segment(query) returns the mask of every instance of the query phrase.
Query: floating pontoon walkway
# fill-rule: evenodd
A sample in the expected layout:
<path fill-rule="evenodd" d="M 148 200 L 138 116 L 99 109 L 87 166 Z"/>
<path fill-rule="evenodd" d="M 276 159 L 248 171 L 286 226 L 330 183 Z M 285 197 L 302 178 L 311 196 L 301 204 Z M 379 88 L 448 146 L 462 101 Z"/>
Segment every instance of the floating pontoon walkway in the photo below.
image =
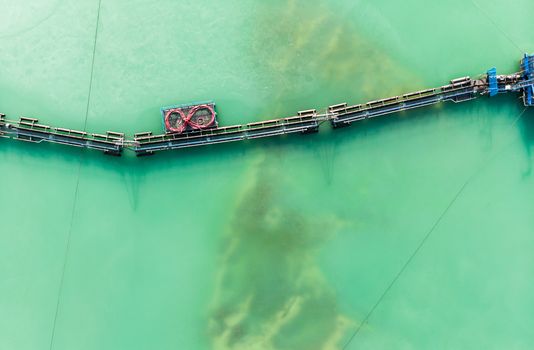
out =
<path fill-rule="evenodd" d="M 486 95 L 491 97 L 500 93 L 513 92 L 521 93 L 525 106 L 534 106 L 534 56 L 525 55 L 520 62 L 521 70 L 517 73 L 506 75 L 498 75 L 495 68 L 490 69 L 485 75 L 477 79 L 466 77 L 455 79 L 447 85 L 356 105 L 349 105 L 345 103 L 329 106 L 325 112 L 320 113 L 316 110 L 301 111 L 295 116 L 246 124 L 212 128 L 201 130 L 192 130 L 180 133 L 166 133 L 157 135 L 147 132 L 135 134 L 133 139 L 126 139 L 123 133 L 109 131 L 105 134 L 97 134 L 61 128 L 56 128 L 40 124 L 37 119 L 21 117 L 18 121 L 9 121 L 0 113 L 0 137 L 8 138 L 37 143 L 48 142 L 97 150 L 114 155 L 120 155 L 124 149 L 131 149 L 139 156 L 151 154 L 159 151 L 185 148 L 297 133 L 306 134 L 318 132 L 320 124 L 329 121 L 334 128 L 344 127 L 358 121 L 431 105 L 445 101 L 460 102 L 471 100 L 479 96 Z"/>
<path fill-rule="evenodd" d="M 22 117 L 17 121 L 12 121 L 6 120 L 4 114 L 0 114 L 0 137 L 4 137 L 34 143 L 48 142 L 102 151 L 108 154 L 116 155 L 120 155 L 125 145 L 124 134 L 108 131 L 105 135 L 101 134 L 90 134 L 86 132 L 62 128 L 57 128 L 39 124 L 37 119 Z"/>

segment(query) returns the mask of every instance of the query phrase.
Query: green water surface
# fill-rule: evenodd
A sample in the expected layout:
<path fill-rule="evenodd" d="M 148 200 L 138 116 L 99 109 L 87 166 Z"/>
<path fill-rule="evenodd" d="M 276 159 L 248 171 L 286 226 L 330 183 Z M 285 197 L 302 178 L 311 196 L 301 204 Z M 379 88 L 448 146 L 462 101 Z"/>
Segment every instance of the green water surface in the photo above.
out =
<path fill-rule="evenodd" d="M 534 341 L 534 181 L 533 172 L 534 112 L 525 110 L 515 95 L 458 104 L 447 104 L 371 121 L 334 131 L 325 125 L 317 135 L 296 136 L 170 152 L 138 160 L 129 152 L 120 158 L 49 144 L 35 145 L 0 139 L 0 221 L 0 349 L 435 349 L 530 349 Z M 159 106 L 209 99 L 216 101 L 221 125 L 228 125 L 291 115 L 296 111 L 344 102 L 357 103 L 448 83 L 451 78 L 479 74 L 496 65 L 502 74 L 516 71 L 523 52 L 534 51 L 532 42 L 534 2 L 526 0 L 421 1 L 295 0 L 158 1 L 140 0 L 0 0 L 0 110 L 15 120 L 18 116 L 39 117 L 42 123 L 88 131 L 161 132 Z"/>

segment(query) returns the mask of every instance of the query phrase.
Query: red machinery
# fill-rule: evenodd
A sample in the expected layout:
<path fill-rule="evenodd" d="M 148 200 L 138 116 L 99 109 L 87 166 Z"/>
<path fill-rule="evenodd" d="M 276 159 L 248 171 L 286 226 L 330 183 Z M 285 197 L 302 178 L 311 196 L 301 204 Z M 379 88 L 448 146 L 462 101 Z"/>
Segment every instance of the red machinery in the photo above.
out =
<path fill-rule="evenodd" d="M 214 103 L 202 103 L 200 104 L 175 106 L 165 107 L 161 109 L 162 113 L 164 126 L 167 133 L 180 133 L 196 131 L 211 128 L 217 127 L 215 107 Z"/>

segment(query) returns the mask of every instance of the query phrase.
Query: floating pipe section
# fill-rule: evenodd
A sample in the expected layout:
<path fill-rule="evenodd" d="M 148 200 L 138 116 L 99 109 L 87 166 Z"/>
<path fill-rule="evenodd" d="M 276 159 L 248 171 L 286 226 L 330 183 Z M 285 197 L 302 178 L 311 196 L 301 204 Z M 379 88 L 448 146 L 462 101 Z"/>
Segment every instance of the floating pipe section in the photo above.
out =
<path fill-rule="evenodd" d="M 125 142 L 124 134 L 109 131 L 104 135 L 62 128 L 57 128 L 46 125 L 39 124 L 37 119 L 22 117 L 17 121 L 10 121 L 6 119 L 4 114 L 0 114 L 0 137 L 9 138 L 34 143 L 48 142 L 102 151 L 107 154 L 114 155 L 121 155 Z"/>
<path fill-rule="evenodd" d="M 323 114 L 314 109 L 299 112 L 296 116 L 231 126 L 219 127 L 216 120 L 209 121 L 214 127 L 205 129 L 197 127 L 177 129 L 181 132 L 170 132 L 164 115 L 164 121 L 167 132 L 156 136 L 149 132 L 138 133 L 130 140 L 125 138 L 124 134 L 108 131 L 104 135 L 42 125 L 37 119 L 22 117 L 17 121 L 7 120 L 4 114 L 0 114 L 0 137 L 36 143 L 47 142 L 97 150 L 113 155 L 120 155 L 124 149 L 132 149 L 138 156 L 149 155 L 159 151 L 185 148 L 297 133 L 306 134 L 318 132 L 320 124 L 329 121 L 334 128 L 344 127 L 358 121 L 431 105 L 450 100 L 455 103 L 471 100 L 482 95 L 495 96 L 501 93 L 516 92 L 521 94 L 525 106 L 534 106 L 534 55 L 525 54 L 520 63 L 520 72 L 507 75 L 498 75 L 495 68 L 490 69 L 483 77 L 476 79 L 465 77 L 451 80 L 450 84 L 436 88 L 418 91 L 388 98 L 350 106 L 346 103 L 329 106 Z M 192 111 L 196 111 L 194 105 L 184 105 Z M 191 116 L 184 117 L 184 123 L 190 123 Z M 210 110 L 214 116 L 214 110 Z"/>

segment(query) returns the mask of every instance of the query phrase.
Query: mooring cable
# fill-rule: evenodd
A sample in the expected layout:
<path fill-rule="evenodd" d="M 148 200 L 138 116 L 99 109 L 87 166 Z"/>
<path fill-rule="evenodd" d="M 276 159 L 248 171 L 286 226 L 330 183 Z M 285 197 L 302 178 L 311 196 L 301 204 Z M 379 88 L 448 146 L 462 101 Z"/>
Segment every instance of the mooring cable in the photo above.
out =
<path fill-rule="evenodd" d="M 72 232 L 74 227 L 74 221 L 76 210 L 76 204 L 78 200 L 82 163 L 83 158 L 85 153 L 82 153 L 78 164 L 76 184 L 75 187 L 71 215 L 67 238 L 62 268 L 60 279 L 57 299 L 56 304 L 49 349 L 52 350 L 56 332 L 57 319 L 58 319 L 60 303 L 63 290 L 66 269 L 71 243 Z M 90 75 L 87 101 L 85 114 L 83 131 L 86 131 L 89 112 L 92 93 L 92 88 L 94 76 L 94 69 L 96 52 L 96 48 L 100 18 L 102 0 L 99 0 L 98 4 L 96 20 L 96 26 L 95 30 Z"/>
<path fill-rule="evenodd" d="M 469 176 L 459 189 L 423 238 L 395 276 L 360 323 L 349 339 L 345 344 L 342 349 L 345 350 L 357 336 L 363 327 L 369 320 L 373 313 L 382 302 L 391 289 L 395 285 L 416 256 L 437 228 L 451 208 L 457 201 L 470 183 L 480 172 L 483 169 L 493 161 L 509 144 L 505 144 L 494 152 L 484 163 Z M 526 106 L 517 117 L 512 122 L 508 127 L 513 127 L 521 118 L 527 110 Z"/>
<path fill-rule="evenodd" d="M 475 0 L 470 0 L 473 4 L 491 23 L 505 38 L 523 54 L 525 53 L 525 51 L 521 49 L 519 45 L 503 30 L 501 28 L 496 22 L 486 11 L 481 8 L 481 6 L 476 3 Z"/>

